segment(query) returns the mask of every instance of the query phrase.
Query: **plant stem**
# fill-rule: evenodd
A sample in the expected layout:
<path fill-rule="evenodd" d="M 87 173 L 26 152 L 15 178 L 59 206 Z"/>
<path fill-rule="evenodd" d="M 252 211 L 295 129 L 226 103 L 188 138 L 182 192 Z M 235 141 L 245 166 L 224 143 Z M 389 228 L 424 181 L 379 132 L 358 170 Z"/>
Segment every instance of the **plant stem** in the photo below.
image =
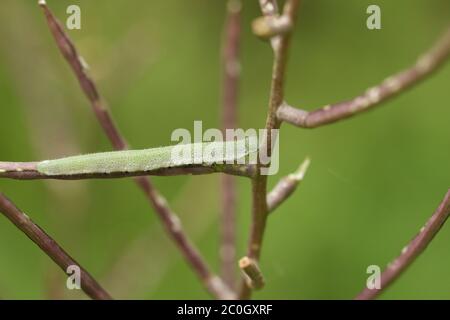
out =
<path fill-rule="evenodd" d="M 227 4 L 227 14 L 225 26 L 223 49 L 222 48 L 223 71 L 223 130 L 225 134 L 227 129 L 232 129 L 236 127 L 237 123 L 237 116 L 238 92 L 240 69 L 239 57 L 241 26 L 241 0 L 229 0 Z M 221 257 L 221 272 L 224 282 L 231 288 L 235 287 L 236 234 L 236 182 L 235 178 L 229 175 L 222 175 L 222 201 L 221 236 L 220 259 Z"/>
<path fill-rule="evenodd" d="M 450 55 L 450 27 L 429 51 L 420 57 L 412 67 L 387 78 L 380 84 L 368 89 L 362 94 L 350 100 L 325 106 L 319 109 L 312 111 L 306 111 L 292 107 L 287 104 L 283 104 L 278 110 L 277 115 L 280 121 L 284 121 L 299 127 L 306 128 L 313 128 L 329 124 L 352 117 L 360 113 L 370 110 L 391 98 L 411 88 L 432 74 L 442 66 L 447 60 Z"/>
<path fill-rule="evenodd" d="M 202 257 L 197 249 L 182 229 L 178 216 L 171 210 L 163 196 L 154 188 L 149 179 L 143 177 L 139 177 L 135 179 L 138 186 L 143 190 L 152 206 L 158 215 L 165 229 L 180 250 L 187 261 L 210 293 L 215 297 L 221 299 L 230 299 L 235 296 L 228 287 L 222 283 L 221 279 L 212 274 L 206 262 Z M 44 1 L 39 1 L 39 4 L 42 8 L 46 17 L 48 25 L 62 54 L 72 68 L 78 80 L 83 91 L 90 102 L 93 110 L 103 130 L 116 150 L 122 150 L 127 149 L 127 143 L 116 126 L 106 105 L 100 96 L 94 81 L 88 76 L 86 64 L 79 55 L 73 43 L 64 30 L 61 24 L 52 13 Z"/>
<path fill-rule="evenodd" d="M 232 175 L 244 177 L 251 177 L 254 173 L 254 165 L 222 165 L 218 166 L 213 164 L 200 164 L 188 165 L 180 167 L 174 167 L 157 169 L 148 171 L 140 171 L 130 172 L 126 170 L 107 173 L 84 173 L 74 174 L 46 175 L 45 173 L 39 172 L 37 167 L 40 162 L 0 162 L 0 178 L 6 178 L 20 180 L 57 179 L 55 180 L 75 180 L 98 179 L 111 179 L 131 177 L 156 176 L 196 175 L 212 174 L 220 172 L 228 175 Z"/>
<path fill-rule="evenodd" d="M 272 190 L 268 193 L 267 198 L 267 204 L 269 213 L 272 213 L 279 206 L 291 196 L 301 182 L 302 182 L 310 164 L 310 160 L 308 157 L 300 166 L 297 171 L 281 179 Z"/>
<path fill-rule="evenodd" d="M 65 252 L 54 239 L 53 239 L 37 225 L 24 213 L 13 204 L 5 195 L 0 192 L 0 212 L 14 224 L 19 229 L 24 233 L 37 245 L 66 273 L 68 266 L 78 266 L 81 272 L 80 277 L 81 288 L 87 295 L 93 299 L 102 300 L 108 300 L 112 298 L 86 270 Z"/>
<path fill-rule="evenodd" d="M 274 53 L 274 60 L 272 72 L 272 80 L 269 104 L 269 108 L 266 121 L 267 137 L 266 146 L 268 155 L 271 156 L 272 138 L 272 130 L 279 129 L 281 123 L 276 115 L 277 110 L 283 102 L 284 98 L 284 83 L 291 33 L 288 33 L 274 37 L 280 39 L 276 43 L 272 41 L 272 45 Z M 258 263 L 261 254 L 261 250 L 268 214 L 267 200 L 266 196 L 267 192 L 267 175 L 261 175 L 261 164 L 258 164 L 252 186 L 252 199 L 253 203 L 252 212 L 252 219 L 249 244 L 248 245 L 247 256 Z M 283 15 L 289 19 L 294 26 L 300 1 L 301 0 L 288 0 L 283 9 Z M 245 281 L 242 282 L 240 297 L 248 300 L 251 296 L 251 289 Z M 264 5 L 263 0 L 260 5 Z M 263 8 L 263 13 L 267 10 Z"/>
<path fill-rule="evenodd" d="M 434 238 L 448 218 L 450 214 L 450 189 L 449 189 L 443 200 L 435 212 L 420 231 L 407 246 L 403 249 L 401 253 L 394 261 L 390 263 L 385 271 L 381 275 L 381 284 L 380 289 L 370 289 L 366 287 L 356 298 L 358 300 L 367 300 L 375 298 L 399 277 L 415 260 L 426 248 Z"/>

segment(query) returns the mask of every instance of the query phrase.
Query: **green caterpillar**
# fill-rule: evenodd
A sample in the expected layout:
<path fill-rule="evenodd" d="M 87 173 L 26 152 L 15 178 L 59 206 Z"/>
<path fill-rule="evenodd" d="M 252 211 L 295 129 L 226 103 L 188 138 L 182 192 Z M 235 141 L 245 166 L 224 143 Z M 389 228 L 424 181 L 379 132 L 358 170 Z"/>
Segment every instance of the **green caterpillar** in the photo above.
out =
<path fill-rule="evenodd" d="M 241 164 L 248 163 L 249 158 L 257 152 L 258 148 L 256 139 L 248 138 L 236 141 L 184 144 L 141 150 L 130 150 L 98 153 L 68 157 L 59 159 L 42 161 L 37 164 L 37 171 L 48 176 L 52 176 L 86 174 L 96 174 L 101 173 L 108 174 L 124 172 L 145 172 L 163 169 L 189 166 L 192 165 L 205 165 L 210 166 L 216 164 Z"/>

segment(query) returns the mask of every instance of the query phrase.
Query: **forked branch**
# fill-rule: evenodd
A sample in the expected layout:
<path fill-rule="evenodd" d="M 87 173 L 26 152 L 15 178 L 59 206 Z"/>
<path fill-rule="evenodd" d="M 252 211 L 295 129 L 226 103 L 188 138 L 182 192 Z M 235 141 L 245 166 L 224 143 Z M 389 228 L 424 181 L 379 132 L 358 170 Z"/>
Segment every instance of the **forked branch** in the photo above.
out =
<path fill-rule="evenodd" d="M 272 154 L 272 130 L 279 129 L 281 123 L 276 114 L 279 107 L 282 103 L 284 99 L 284 84 L 291 36 L 290 32 L 280 35 L 276 35 L 270 39 L 274 55 L 272 70 L 272 78 L 268 109 L 265 128 L 268 132 L 265 147 L 269 156 Z M 261 164 L 257 164 L 256 174 L 252 182 L 252 218 L 249 241 L 247 252 L 248 257 L 258 263 L 260 258 L 262 245 L 269 211 L 267 204 L 267 176 L 260 174 Z M 287 0 L 284 5 L 283 10 L 283 15 L 293 26 L 296 19 L 298 9 L 300 5 L 300 0 Z M 267 16 L 278 15 L 276 1 L 265 1 L 261 0 L 260 3 L 263 14 Z M 240 298 L 248 300 L 251 296 L 251 289 L 246 281 L 243 281 L 241 287 Z"/>
<path fill-rule="evenodd" d="M 212 274 L 209 267 L 197 249 L 184 232 L 180 221 L 178 217 L 170 208 L 164 197 L 154 188 L 149 179 L 142 177 L 137 177 L 136 182 L 146 195 L 150 203 L 157 213 L 167 232 L 175 243 L 199 278 L 207 289 L 214 297 L 222 299 L 233 299 L 234 295 L 228 287 L 224 284 L 220 278 Z M 72 68 L 78 80 L 83 91 L 88 99 L 100 125 L 110 141 L 116 150 L 122 150 L 127 149 L 127 143 L 116 126 L 106 105 L 101 98 L 94 82 L 87 73 L 86 63 L 79 55 L 74 45 L 60 23 L 47 6 L 45 0 L 40 0 L 39 4 L 42 8 L 45 14 L 48 25 L 53 35 L 57 45 L 62 54 Z"/>
<path fill-rule="evenodd" d="M 292 194 L 302 180 L 310 163 L 307 159 L 297 172 L 282 179 L 271 192 L 267 195 L 267 177 L 260 174 L 261 164 L 251 166 L 213 167 L 202 165 L 163 169 L 143 172 L 90 173 L 75 175 L 48 176 L 38 171 L 36 162 L 24 163 L 0 162 L 0 177 L 19 179 L 70 179 L 113 178 L 139 176 L 136 181 L 146 195 L 158 214 L 164 226 L 206 288 L 214 297 L 222 299 L 233 299 L 237 297 L 233 290 L 233 268 L 235 240 L 234 215 L 235 197 L 234 182 L 230 176 L 224 176 L 224 204 L 222 239 L 222 256 L 223 280 L 212 273 L 201 255 L 183 231 L 177 215 L 171 210 L 166 201 L 143 175 L 204 174 L 218 172 L 251 177 L 253 186 L 252 220 L 247 255 L 239 263 L 248 281 L 244 281 L 240 293 L 240 298 L 250 298 L 252 289 L 261 288 L 265 283 L 258 265 L 268 215 Z M 412 87 L 441 67 L 450 55 L 450 27 L 438 42 L 411 67 L 392 76 L 353 99 L 311 111 L 300 110 L 290 106 L 284 100 L 284 85 L 291 30 L 295 22 L 300 0 L 286 0 L 282 15 L 279 14 L 277 0 L 259 0 L 263 16 L 254 22 L 254 32 L 261 37 L 270 40 L 274 55 L 271 89 L 266 124 L 268 131 L 266 147 L 271 156 L 272 136 L 271 131 L 279 128 L 284 121 L 303 128 L 314 128 L 348 118 L 371 109 Z M 47 6 L 44 0 L 38 1 L 43 9 L 50 29 L 61 52 L 73 70 L 103 130 L 116 150 L 127 150 L 127 143 L 117 128 L 107 107 L 87 71 L 87 65 L 79 55 L 73 43 Z M 372 299 L 393 282 L 425 249 L 450 215 L 450 189 L 442 203 L 421 231 L 381 275 L 381 289 L 365 289 L 355 298 L 360 299 Z M 239 11 L 234 6 L 238 1 L 232 0 L 228 17 L 227 34 L 224 50 L 225 75 L 224 80 L 224 128 L 234 127 L 237 96 L 239 36 Z M 0 193 L 0 210 L 64 269 L 70 261 L 75 263 L 62 249 L 25 215 Z M 93 298 L 111 298 L 83 269 L 89 282 L 83 288 Z"/>

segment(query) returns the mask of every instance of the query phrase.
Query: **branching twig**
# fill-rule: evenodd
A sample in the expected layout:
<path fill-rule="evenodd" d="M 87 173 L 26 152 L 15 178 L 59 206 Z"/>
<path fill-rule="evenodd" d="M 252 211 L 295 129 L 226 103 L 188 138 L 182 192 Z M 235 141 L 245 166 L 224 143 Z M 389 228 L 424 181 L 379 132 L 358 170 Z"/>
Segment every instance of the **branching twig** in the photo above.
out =
<path fill-rule="evenodd" d="M 268 193 L 267 198 L 267 205 L 269 213 L 271 213 L 282 203 L 288 198 L 289 198 L 303 180 L 306 173 L 310 164 L 310 160 L 308 157 L 300 166 L 297 171 L 281 179 L 273 189 Z"/>
<path fill-rule="evenodd" d="M 380 289 L 372 289 L 366 288 L 355 298 L 359 300 L 368 300 L 376 297 L 401 275 L 402 272 L 411 265 L 414 261 L 425 249 L 439 231 L 449 216 L 450 214 L 450 190 L 448 190 L 447 194 L 435 212 L 425 225 L 411 242 L 403 249 L 401 254 L 393 262 L 389 264 L 387 268 L 381 275 L 381 285 Z"/>
<path fill-rule="evenodd" d="M 259 162 L 254 166 L 219 166 L 197 165 L 141 172 L 92 173 L 56 176 L 43 174 L 38 169 L 37 162 L 18 163 L 14 162 L 0 162 L 0 177 L 18 179 L 67 179 L 115 178 L 137 176 L 135 180 L 144 192 L 157 213 L 167 231 L 209 292 L 216 298 L 225 299 L 237 298 L 234 291 L 235 229 L 235 182 L 232 176 L 224 175 L 222 182 L 223 188 L 223 204 L 221 254 L 222 279 L 213 274 L 200 254 L 182 230 L 181 223 L 164 198 L 144 176 L 151 175 L 205 174 L 219 172 L 252 178 L 252 217 L 247 255 L 238 262 L 248 281 L 243 281 L 239 297 L 245 299 L 250 298 L 252 289 L 263 288 L 264 279 L 258 265 L 268 215 L 291 195 L 303 178 L 309 164 L 308 158 L 296 172 L 282 179 L 271 192 L 267 195 L 267 177 L 260 172 L 264 166 Z M 378 85 L 367 90 L 361 95 L 351 100 L 331 105 L 312 111 L 299 110 L 290 106 L 284 101 L 284 83 L 292 28 L 295 22 L 300 0 L 286 0 L 280 16 L 276 0 L 258 0 L 264 16 L 255 20 L 253 25 L 254 33 L 265 39 L 269 39 L 274 53 L 269 108 L 265 127 L 268 131 L 265 143 L 269 157 L 272 153 L 272 132 L 280 128 L 283 121 L 305 128 L 313 128 L 342 120 L 371 109 L 392 97 L 409 89 L 439 68 L 450 55 L 450 28 L 445 34 L 430 50 L 417 60 L 415 65 L 388 78 Z M 127 150 L 127 143 L 117 128 L 105 103 L 102 99 L 95 84 L 88 74 L 86 65 L 61 25 L 53 15 L 43 0 L 39 0 L 59 49 L 73 70 L 103 130 L 116 150 Z M 223 56 L 224 67 L 223 128 L 235 128 L 239 70 L 240 0 L 229 0 Z M 372 299 L 393 282 L 425 249 L 450 215 L 450 189 L 441 205 L 420 232 L 381 276 L 381 289 L 364 289 L 356 299 Z M 0 210 L 20 229 L 24 232 L 64 269 L 70 264 L 76 264 L 62 249 L 24 214 L 19 211 L 9 200 L 0 193 Z M 86 283 L 82 280 L 83 288 L 90 297 L 108 299 L 109 295 L 83 270 Z"/>
<path fill-rule="evenodd" d="M 284 99 L 284 84 L 289 45 L 290 43 L 290 32 L 273 38 L 278 40 L 271 42 L 274 53 L 274 60 L 272 74 L 272 80 L 269 104 L 269 108 L 266 122 L 267 136 L 266 146 L 268 155 L 271 156 L 272 136 L 272 130 L 279 128 L 281 123 L 276 116 L 277 111 Z M 253 207 L 252 208 L 252 219 L 247 256 L 251 259 L 253 259 L 258 263 L 260 255 L 268 213 L 267 202 L 267 176 L 260 174 L 261 167 L 257 165 L 255 178 L 253 179 L 252 196 Z M 300 0 L 287 0 L 283 9 L 283 15 L 294 25 L 296 18 Z M 251 289 L 244 280 L 241 290 L 240 297 L 244 299 L 250 298 L 251 294 Z M 263 14 L 268 14 L 267 5 L 268 1 L 262 1 L 261 2 Z M 275 1 L 269 1 L 272 4 L 268 7 L 276 8 Z M 273 14 L 277 11 L 272 11 Z"/>
<path fill-rule="evenodd" d="M 14 225 L 24 233 L 37 245 L 66 273 L 68 267 L 73 265 L 79 267 L 81 274 L 80 281 L 82 290 L 90 297 L 93 299 L 106 300 L 111 299 L 110 295 L 101 287 L 93 277 L 61 248 L 56 241 L 49 236 L 24 213 L 19 209 L 4 195 L 0 192 L 0 212 L 4 214 Z"/>
<path fill-rule="evenodd" d="M 225 30 L 222 56 L 223 62 L 223 126 L 224 132 L 228 129 L 232 129 L 236 127 L 237 117 L 238 90 L 240 69 L 239 57 L 241 26 L 241 4 L 240 0 L 229 0 L 227 4 L 227 16 L 225 26 Z M 220 252 L 222 277 L 227 285 L 232 289 L 235 285 L 236 225 L 236 182 L 234 177 L 227 175 L 223 175 L 222 180 L 222 202 L 221 245 Z"/>
<path fill-rule="evenodd" d="M 148 198 L 151 204 L 158 214 L 167 232 L 175 242 L 186 259 L 211 294 L 218 298 L 227 299 L 233 298 L 235 296 L 220 279 L 212 274 L 208 266 L 193 243 L 189 240 L 182 228 L 179 218 L 169 207 L 163 196 L 154 188 L 149 179 L 140 176 L 136 181 Z M 110 113 L 105 104 L 101 99 L 95 84 L 86 72 L 86 65 L 61 25 L 47 6 L 45 0 L 40 0 L 39 4 L 43 9 L 50 29 L 61 52 L 72 68 L 85 94 L 91 103 L 92 108 L 97 118 L 105 133 L 116 150 L 122 150 L 127 148 L 127 143 L 112 120 Z"/>
<path fill-rule="evenodd" d="M 361 95 L 351 100 L 331 105 L 312 111 L 307 111 L 294 108 L 285 103 L 278 109 L 277 114 L 279 120 L 284 121 L 303 128 L 313 128 L 331 123 L 354 116 L 360 113 L 371 109 L 379 105 L 383 102 L 412 87 L 440 68 L 450 55 L 450 27 L 446 32 L 430 50 L 418 59 L 414 66 L 388 78 L 378 85 L 369 89 Z"/>

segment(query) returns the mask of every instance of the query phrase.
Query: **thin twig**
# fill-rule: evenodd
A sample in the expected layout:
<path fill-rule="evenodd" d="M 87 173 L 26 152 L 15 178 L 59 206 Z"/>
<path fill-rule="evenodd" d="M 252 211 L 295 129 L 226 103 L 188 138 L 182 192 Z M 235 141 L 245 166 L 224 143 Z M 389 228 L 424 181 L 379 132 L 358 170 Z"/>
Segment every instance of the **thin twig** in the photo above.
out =
<path fill-rule="evenodd" d="M 223 173 L 227 175 L 232 175 L 246 177 L 251 177 L 254 173 L 254 165 L 241 165 L 223 164 L 219 165 L 211 164 L 200 164 L 188 165 L 180 167 L 175 167 L 165 168 L 147 171 L 137 171 L 131 172 L 127 170 L 107 173 L 86 173 L 74 174 L 48 175 L 38 171 L 37 167 L 40 162 L 0 162 L 0 178 L 4 178 L 20 180 L 35 180 L 44 179 L 67 180 L 105 179 L 112 179 L 130 177 L 155 176 L 197 175 L 217 173 Z"/>
<path fill-rule="evenodd" d="M 228 287 L 222 283 L 221 279 L 212 274 L 208 265 L 192 242 L 189 239 L 183 230 L 178 216 L 171 210 L 163 196 L 154 188 L 149 179 L 140 176 L 136 181 L 146 195 L 150 203 L 156 211 L 166 230 L 178 247 L 190 265 L 207 289 L 214 297 L 222 299 L 230 299 L 235 296 Z M 72 68 L 80 84 L 83 91 L 91 103 L 92 108 L 97 118 L 105 133 L 116 150 L 122 150 L 127 149 L 127 144 L 125 140 L 114 123 L 108 109 L 99 94 L 95 84 L 87 74 L 85 61 L 79 56 L 73 43 L 64 30 L 61 24 L 52 13 L 44 0 L 40 0 L 39 4 L 43 9 L 50 29 L 61 52 Z"/>
<path fill-rule="evenodd" d="M 372 289 L 366 288 L 355 298 L 359 300 L 366 300 L 373 299 L 376 297 L 399 277 L 416 259 L 427 247 L 442 227 L 450 214 L 450 188 L 439 206 L 431 217 L 414 238 L 401 252 L 400 256 L 388 265 L 387 269 L 381 274 L 381 284 L 380 289 Z"/>
<path fill-rule="evenodd" d="M 76 48 L 59 21 L 55 17 L 48 7 L 45 1 L 40 0 L 39 3 L 44 12 L 49 28 L 53 35 L 57 45 L 65 59 L 69 63 L 73 70 L 85 95 L 91 103 L 92 108 L 101 126 L 116 150 L 120 150 L 127 149 L 127 144 L 117 128 L 105 103 L 101 98 L 95 84 L 88 73 L 88 66 L 83 58 L 78 53 Z"/>
<path fill-rule="evenodd" d="M 271 156 L 272 136 L 272 130 L 279 129 L 281 123 L 278 119 L 276 115 L 277 110 L 284 100 L 284 84 L 287 60 L 291 34 L 287 33 L 273 38 L 280 39 L 275 43 L 271 42 L 274 53 L 274 60 L 272 74 L 272 80 L 269 104 L 269 108 L 266 121 L 267 137 L 266 146 L 268 155 Z M 268 215 L 267 198 L 267 175 L 261 175 L 260 171 L 261 167 L 258 163 L 256 170 L 256 174 L 253 179 L 252 188 L 252 220 L 250 230 L 250 237 L 248 247 L 247 256 L 252 259 L 258 262 L 260 257 L 262 244 Z M 289 19 L 294 26 L 300 1 L 301 0 L 287 0 L 283 9 L 283 15 Z M 240 298 L 248 300 L 251 296 L 251 289 L 244 280 L 241 287 Z M 261 1 L 262 10 L 266 15 L 267 9 L 264 5 L 267 5 L 267 1 Z"/>
<path fill-rule="evenodd" d="M 66 273 L 68 266 L 78 266 L 80 269 L 80 282 L 82 290 L 90 297 L 93 299 L 104 300 L 108 300 L 112 298 L 86 270 L 63 250 L 54 239 L 49 236 L 24 213 L 13 204 L 5 195 L 0 192 L 0 212 L 14 224 L 19 229 L 24 233 L 37 245 Z"/>
<path fill-rule="evenodd" d="M 332 123 L 342 120 L 372 109 L 389 99 L 403 92 L 419 83 L 441 67 L 450 55 L 450 27 L 430 50 L 420 57 L 412 67 L 385 79 L 382 83 L 367 90 L 361 95 L 348 101 L 325 106 L 319 109 L 312 111 L 307 111 L 291 107 L 284 102 L 277 112 L 278 119 L 303 128 L 313 128 Z"/>
<path fill-rule="evenodd" d="M 303 180 L 308 169 L 310 164 L 310 160 L 308 157 L 299 167 L 297 171 L 281 179 L 273 189 L 268 193 L 267 198 L 267 203 L 268 211 L 271 213 L 288 198 L 291 196 L 298 186 Z"/>
<path fill-rule="evenodd" d="M 236 128 L 237 123 L 237 116 L 238 92 L 240 69 L 239 55 L 241 27 L 241 0 L 229 0 L 227 4 L 227 14 L 225 26 L 225 31 L 222 56 L 223 62 L 223 130 Z M 220 254 L 221 260 L 221 271 L 222 277 L 225 282 L 230 288 L 234 288 L 235 284 L 235 267 L 236 245 L 236 182 L 234 177 L 227 175 L 223 175 L 222 180 L 222 203 L 221 240 Z"/>
<path fill-rule="evenodd" d="M 400 255 L 394 261 L 390 263 L 385 271 L 381 274 L 380 289 L 375 288 L 373 289 L 366 288 L 355 298 L 358 300 L 367 300 L 375 298 L 401 275 L 427 247 L 439 231 L 450 215 L 450 189 L 449 189 L 443 200 L 435 212 L 420 231 L 406 247 L 405 246 Z"/>

